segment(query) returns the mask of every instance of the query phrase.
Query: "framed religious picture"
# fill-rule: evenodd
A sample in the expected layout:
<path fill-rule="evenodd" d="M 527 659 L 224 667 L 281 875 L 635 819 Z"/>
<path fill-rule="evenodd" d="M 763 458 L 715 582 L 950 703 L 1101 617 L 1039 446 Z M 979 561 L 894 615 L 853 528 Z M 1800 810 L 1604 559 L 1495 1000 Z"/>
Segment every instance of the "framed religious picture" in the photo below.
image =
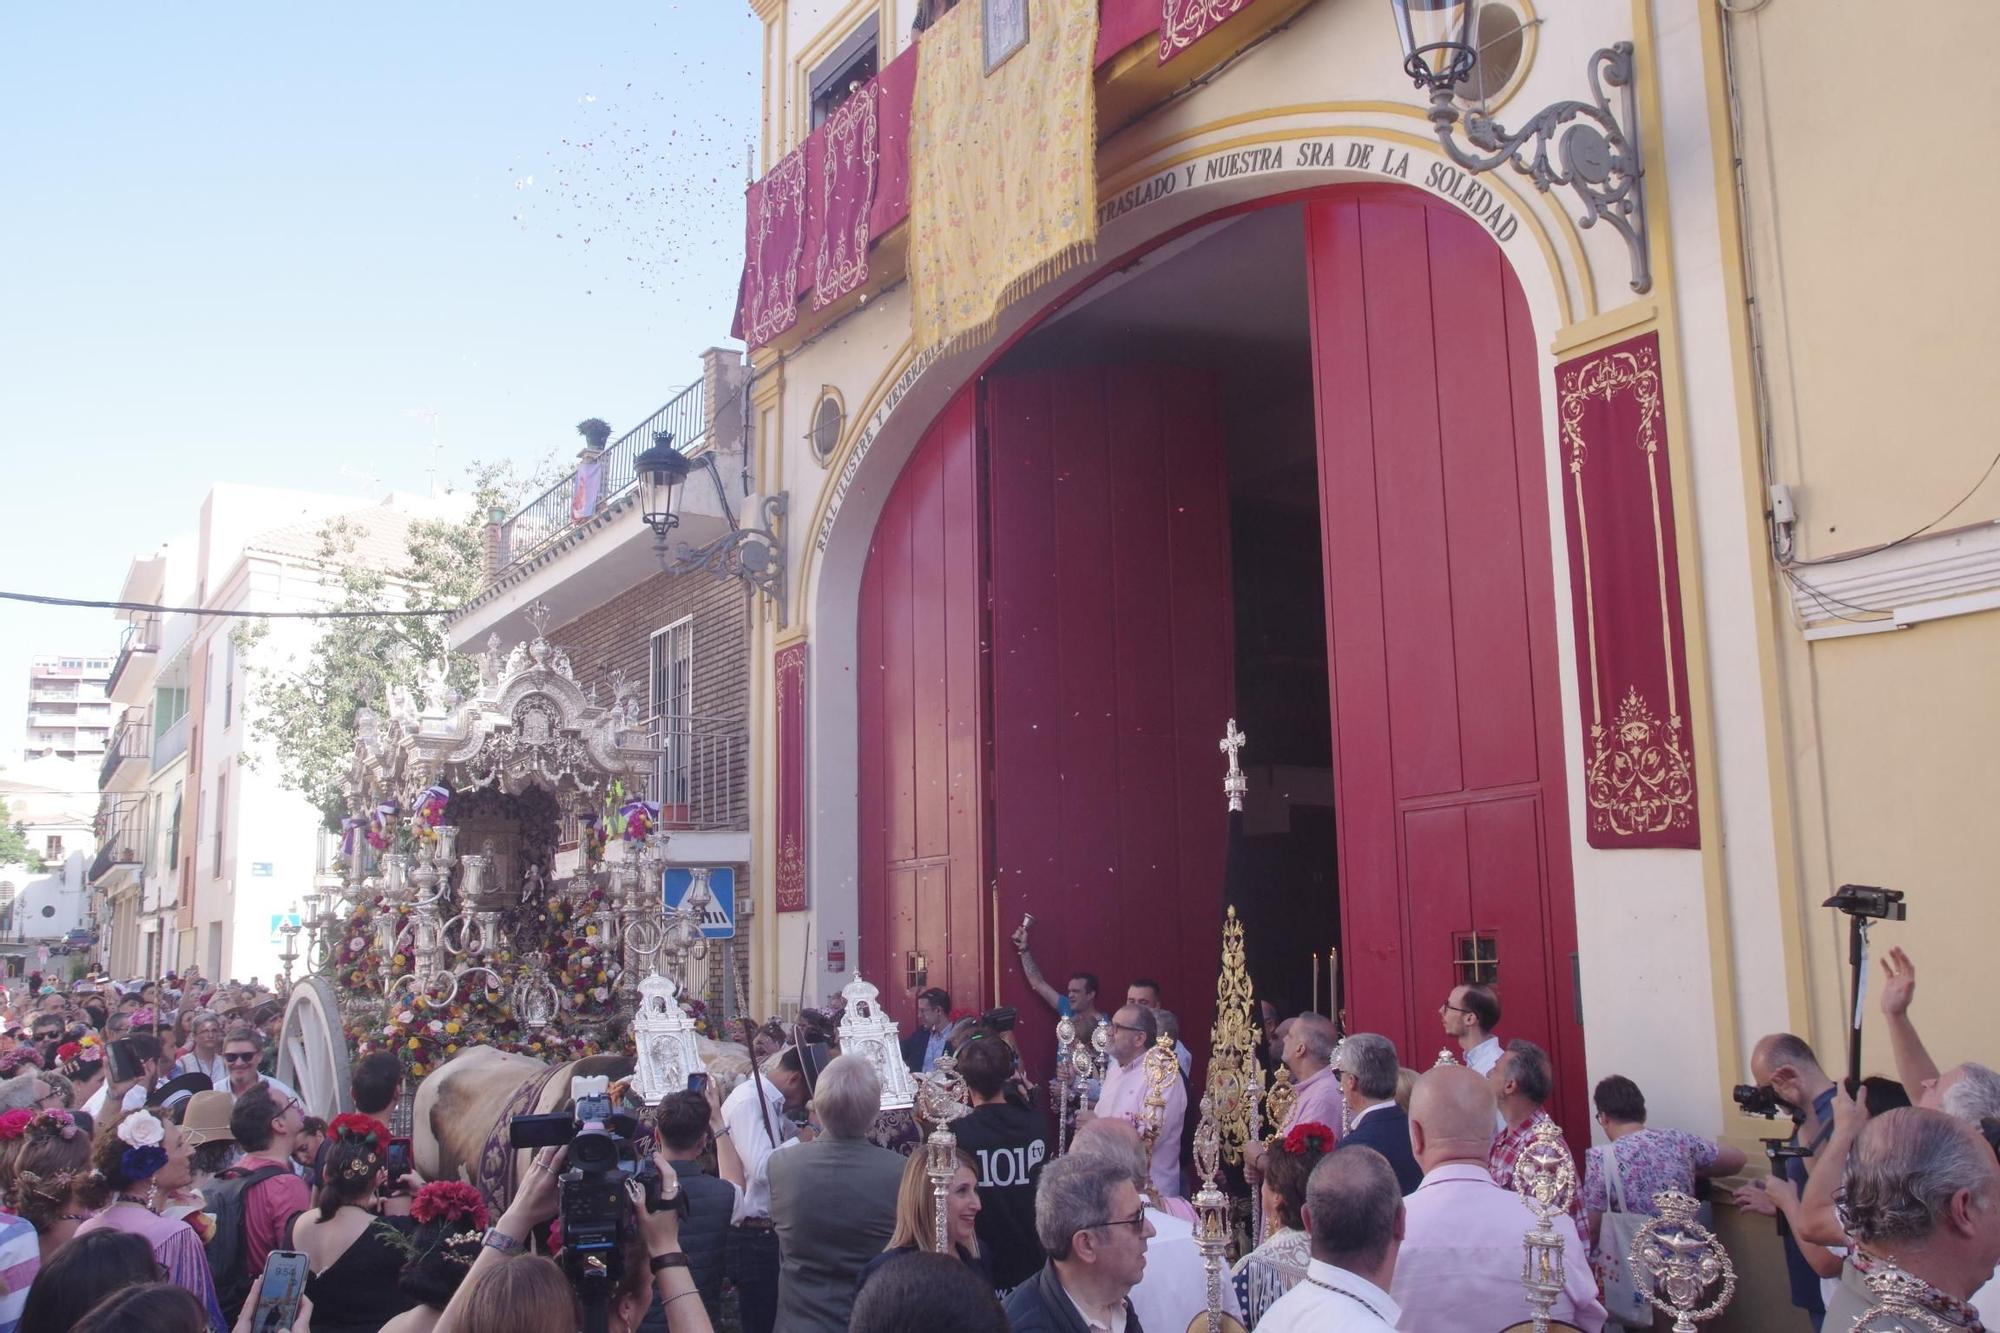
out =
<path fill-rule="evenodd" d="M 982 0 L 982 22 L 984 45 L 984 73 L 990 75 L 1009 58 L 1024 47 L 1029 39 L 1029 23 L 1028 0 Z"/>

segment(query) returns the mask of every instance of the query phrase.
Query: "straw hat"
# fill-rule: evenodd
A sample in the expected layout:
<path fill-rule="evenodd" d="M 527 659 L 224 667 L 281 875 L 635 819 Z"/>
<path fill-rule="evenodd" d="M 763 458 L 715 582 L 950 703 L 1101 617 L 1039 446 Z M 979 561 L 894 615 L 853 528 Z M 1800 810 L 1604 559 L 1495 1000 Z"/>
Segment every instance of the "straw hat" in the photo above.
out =
<path fill-rule="evenodd" d="M 233 1140 L 234 1134 L 230 1127 L 230 1118 L 235 1099 L 226 1091 L 211 1090 L 195 1093 L 189 1101 L 181 1124 L 187 1137 L 194 1146 L 199 1147 L 211 1142 Z"/>

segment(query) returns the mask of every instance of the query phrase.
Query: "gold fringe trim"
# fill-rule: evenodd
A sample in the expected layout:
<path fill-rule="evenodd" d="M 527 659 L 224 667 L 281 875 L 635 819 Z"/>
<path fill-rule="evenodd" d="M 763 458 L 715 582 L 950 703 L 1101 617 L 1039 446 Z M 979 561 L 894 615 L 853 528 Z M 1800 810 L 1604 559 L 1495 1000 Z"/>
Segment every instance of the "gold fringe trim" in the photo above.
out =
<path fill-rule="evenodd" d="M 974 349 L 991 339 L 997 330 L 1000 319 L 1012 305 L 1072 270 L 1093 263 L 1096 257 L 1096 241 L 1095 236 L 1071 243 L 1010 281 L 1002 290 L 992 310 L 976 324 L 944 339 L 929 349 L 934 356 L 947 356 Z"/>

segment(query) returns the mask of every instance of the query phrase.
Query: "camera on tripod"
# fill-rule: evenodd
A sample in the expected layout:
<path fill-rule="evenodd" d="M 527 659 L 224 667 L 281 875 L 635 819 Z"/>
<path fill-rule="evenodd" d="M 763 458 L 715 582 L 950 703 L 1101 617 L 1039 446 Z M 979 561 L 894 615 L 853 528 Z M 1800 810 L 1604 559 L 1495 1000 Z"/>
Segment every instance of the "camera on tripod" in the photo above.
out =
<path fill-rule="evenodd" d="M 568 1146 L 567 1167 L 558 1180 L 563 1267 L 585 1308 L 606 1306 L 623 1274 L 622 1254 L 632 1212 L 625 1185 L 631 1180 L 640 1183 L 648 1213 L 671 1207 L 686 1210 L 685 1196 L 677 1195 L 670 1204 L 663 1196 L 661 1173 L 648 1144 L 639 1142 L 639 1121 L 613 1104 L 607 1077 L 571 1078 L 572 1113 L 516 1115 L 509 1122 L 510 1145 L 516 1149 Z"/>
<path fill-rule="evenodd" d="M 1841 886 L 1835 894 L 1824 902 L 1823 906 L 1834 908 L 1851 917 L 1875 920 L 1903 921 L 1908 917 L 1904 891 L 1872 886 L 1847 884 Z"/>

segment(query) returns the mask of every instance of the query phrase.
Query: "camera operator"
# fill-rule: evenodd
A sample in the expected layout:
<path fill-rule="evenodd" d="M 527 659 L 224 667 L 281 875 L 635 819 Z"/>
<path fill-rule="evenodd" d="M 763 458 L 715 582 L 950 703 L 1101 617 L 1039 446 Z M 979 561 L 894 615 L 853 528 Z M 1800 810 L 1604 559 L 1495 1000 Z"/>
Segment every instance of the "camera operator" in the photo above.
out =
<path fill-rule="evenodd" d="M 1833 1131 L 1832 1109 L 1837 1089 L 1806 1042 L 1795 1035 L 1782 1033 L 1762 1037 L 1751 1054 L 1751 1073 L 1758 1093 L 1766 1093 L 1797 1122 L 1788 1146 L 1805 1145 L 1799 1155 L 1785 1155 L 1775 1165 L 1794 1194 L 1804 1189 L 1812 1156 L 1820 1151 Z M 1737 1191 L 1734 1198 L 1740 1208 L 1779 1218 L 1778 1229 L 1784 1247 L 1793 1305 L 1806 1311 L 1817 1333 L 1825 1317 L 1819 1274 L 1797 1241 L 1775 1198 L 1761 1179 Z M 1748 1112 L 1757 1113 L 1739 1092 L 1738 1100 Z"/>
<path fill-rule="evenodd" d="M 518 1272 L 523 1289 L 547 1284 L 547 1273 L 563 1271 L 545 1259 L 524 1255 L 531 1232 L 557 1216 L 560 1204 L 560 1179 L 566 1163 L 567 1149 L 543 1148 L 537 1153 L 516 1194 L 495 1225 L 487 1231 L 480 1254 L 435 1326 L 434 1333 L 507 1333 L 489 1312 L 494 1303 L 479 1290 L 508 1265 L 528 1265 Z M 679 1240 L 680 1215 L 672 1206 L 648 1213 L 642 1189 L 635 1181 L 626 1185 L 634 1215 L 634 1232 L 644 1246 L 628 1245 L 623 1274 L 607 1312 L 606 1326 L 614 1333 L 632 1333 L 656 1295 L 665 1312 L 670 1333 L 714 1333 Z M 678 1176 L 670 1164 L 655 1156 L 661 1172 L 660 1198 L 671 1206 L 679 1190 Z M 572 1301 L 572 1326 L 582 1329 L 582 1317 Z M 513 1288 L 514 1272 L 494 1285 Z M 542 1322 L 532 1333 L 558 1333 Z"/>

